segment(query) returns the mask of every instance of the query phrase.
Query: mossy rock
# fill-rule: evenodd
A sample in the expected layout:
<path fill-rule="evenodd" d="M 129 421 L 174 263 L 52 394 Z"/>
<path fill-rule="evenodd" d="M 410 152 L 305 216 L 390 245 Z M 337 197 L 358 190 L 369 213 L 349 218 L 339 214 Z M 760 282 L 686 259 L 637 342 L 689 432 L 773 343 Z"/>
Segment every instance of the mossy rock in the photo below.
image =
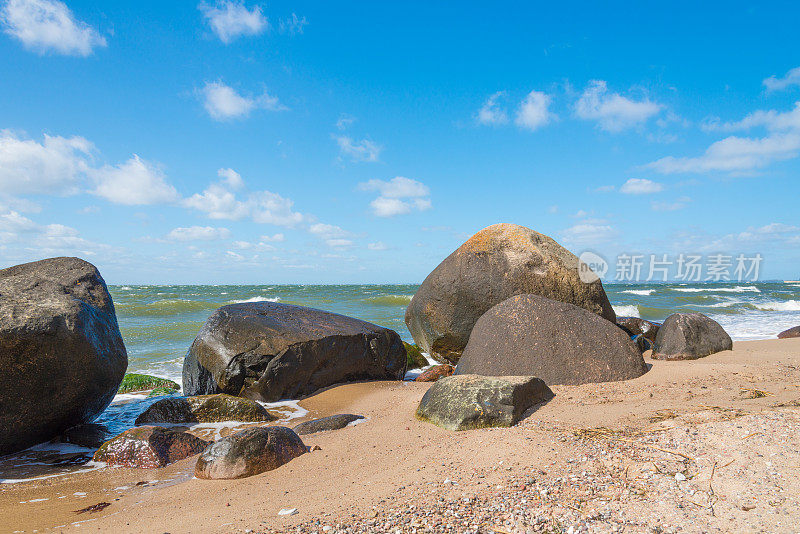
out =
<path fill-rule="evenodd" d="M 154 388 L 148 395 L 148 398 L 171 395 L 177 393 L 177 390 L 173 387 L 169 387 L 162 386 Z"/>
<path fill-rule="evenodd" d="M 164 388 L 173 391 L 180 389 L 180 385 L 170 380 L 149 375 L 133 373 L 129 373 L 124 376 L 117 393 L 127 393 L 152 390 L 158 388 Z"/>
<path fill-rule="evenodd" d="M 403 341 L 403 343 L 406 349 L 407 359 L 407 368 L 410 369 L 422 368 L 428 365 L 428 361 L 423 355 L 420 348 L 416 345 L 412 345 Z"/>
<path fill-rule="evenodd" d="M 136 418 L 136 425 L 167 423 L 203 423 L 233 421 L 250 422 L 272 421 L 278 419 L 255 401 L 223 394 L 215 394 L 186 397 L 167 397 L 156 402 Z"/>

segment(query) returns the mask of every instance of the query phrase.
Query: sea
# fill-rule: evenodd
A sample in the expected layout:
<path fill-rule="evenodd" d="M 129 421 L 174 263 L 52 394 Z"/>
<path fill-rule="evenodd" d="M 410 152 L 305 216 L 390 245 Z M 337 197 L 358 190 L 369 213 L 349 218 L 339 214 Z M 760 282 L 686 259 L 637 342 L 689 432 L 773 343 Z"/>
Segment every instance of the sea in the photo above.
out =
<path fill-rule="evenodd" d="M 114 301 L 121 331 L 129 356 L 128 372 L 144 373 L 171 379 L 180 384 L 184 356 L 196 335 L 211 313 L 220 306 L 234 303 L 268 301 L 303 305 L 359 318 L 397 331 L 405 341 L 414 342 L 403 320 L 405 309 L 418 288 L 417 284 L 398 285 L 118 285 L 109 287 Z M 800 282 L 767 281 L 748 283 L 713 283 L 605 284 L 606 292 L 618 316 L 634 316 L 658 322 L 677 311 L 702 312 L 719 322 L 735 341 L 774 338 L 780 331 L 800 324 Z M 0 483 L 20 483 L 103 467 L 92 460 L 93 449 L 70 444 L 48 442 L 0 459 Z M 115 434 L 133 426 L 136 416 L 158 399 L 135 394 L 119 395 L 97 420 Z M 286 400 L 276 403 L 264 403 L 267 408 L 281 416 L 280 424 L 287 424 L 307 413 L 294 400 Z M 226 422 L 192 428 L 202 437 L 217 438 Z"/>

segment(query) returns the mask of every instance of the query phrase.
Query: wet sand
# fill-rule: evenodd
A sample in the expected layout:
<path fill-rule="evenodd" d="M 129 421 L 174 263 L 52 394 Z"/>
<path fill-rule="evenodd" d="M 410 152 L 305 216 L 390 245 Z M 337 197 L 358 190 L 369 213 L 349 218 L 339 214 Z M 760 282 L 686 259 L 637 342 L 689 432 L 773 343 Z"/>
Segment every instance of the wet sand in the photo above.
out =
<path fill-rule="evenodd" d="M 330 388 L 299 403 L 310 412 L 305 419 L 346 412 L 364 415 L 368 420 L 351 427 L 303 437 L 306 445 L 321 447 L 271 472 L 235 481 L 208 481 L 191 478 L 196 456 L 161 469 L 144 470 L 111 468 L 24 483 L 0 485 L 0 532 L 90 531 L 115 532 L 230 532 L 299 530 L 311 532 L 350 526 L 355 530 L 443 531 L 447 525 L 455 531 L 510 532 L 530 528 L 532 511 L 565 527 L 573 523 L 590 531 L 615 531 L 623 523 L 626 532 L 678 529 L 741 530 L 788 532 L 800 522 L 800 451 L 800 376 L 800 339 L 737 342 L 732 350 L 694 361 L 670 362 L 646 360 L 653 368 L 639 379 L 615 383 L 552 387 L 557 396 L 511 429 L 487 429 L 453 433 L 416 420 L 413 412 L 430 383 L 387 382 L 349 384 Z M 714 485 L 713 495 L 684 487 L 677 468 L 688 472 L 691 483 Z M 593 486 L 602 474 L 610 477 L 601 487 L 621 489 L 613 499 Z M 78 514 L 74 511 L 101 502 L 111 503 L 101 512 Z M 296 516 L 277 516 L 283 508 L 298 508 Z"/>

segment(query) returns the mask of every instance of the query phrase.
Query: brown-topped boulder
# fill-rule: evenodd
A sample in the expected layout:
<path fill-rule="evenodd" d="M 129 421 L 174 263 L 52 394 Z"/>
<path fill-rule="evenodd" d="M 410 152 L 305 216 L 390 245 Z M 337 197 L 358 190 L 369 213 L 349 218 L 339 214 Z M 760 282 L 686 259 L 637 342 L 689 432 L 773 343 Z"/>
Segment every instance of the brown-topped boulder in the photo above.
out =
<path fill-rule="evenodd" d="M 517 295 L 493 307 L 479 319 L 454 374 L 475 374 L 487 376 L 537 376 L 550 385 L 571 385 L 632 379 L 646 373 L 646 366 L 640 352 L 627 334 L 613 323 L 582 308 L 536 295 Z"/>
<path fill-rule="evenodd" d="M 101 445 L 94 455 L 94 460 L 117 466 L 141 468 L 153 468 L 162 467 L 177 461 L 202 452 L 209 443 L 188 433 L 172 430 L 157 426 L 141 426 L 130 429 Z"/>
<path fill-rule="evenodd" d="M 112 401 L 127 367 L 127 355 L 118 325 L 113 302 L 102 277 L 93 265 L 80 259 L 62 257 L 28 263 L 0 270 L 0 396 L 0 455 L 10 453 L 53 438 L 73 426 L 93 421 Z"/>
<path fill-rule="evenodd" d="M 406 350 L 397 332 L 361 320 L 307 307 L 270 302 L 256 302 L 223 306 L 214 312 L 198 334 L 184 360 L 183 373 L 184 394 L 194 395 L 220 392 L 263 401 L 272 401 L 309 395 L 322 388 L 339 383 L 363 380 L 402 380 L 406 370 Z"/>
<path fill-rule="evenodd" d="M 356 421 L 364 420 L 364 416 L 353 414 L 338 414 L 304 422 L 297 425 L 292 429 L 299 435 L 306 435 L 324 431 L 337 430 L 345 427 Z"/>
<path fill-rule="evenodd" d="M 779 333 L 777 337 L 781 339 L 790 338 L 795 338 L 800 337 L 800 326 L 796 326 L 788 329 Z"/>
<path fill-rule="evenodd" d="M 491 307 L 517 294 L 534 294 L 578 306 L 613 322 L 616 316 L 599 279 L 584 283 L 579 275 L 579 259 L 551 238 L 525 227 L 512 224 L 496 224 L 479 231 L 437 266 L 427 277 L 414 296 L 406 311 L 405 321 L 414 339 L 423 350 L 439 361 L 454 364 L 458 362 L 476 322 Z"/>
<path fill-rule="evenodd" d="M 691 360 L 701 358 L 720 351 L 732 350 L 733 346 L 731 338 L 717 322 L 700 313 L 675 313 L 666 318 L 659 331 L 653 347 L 651 358 L 665 360 Z"/>
<path fill-rule="evenodd" d="M 420 403 L 416 412 L 417 418 L 449 430 L 456 431 L 490 427 L 508 427 L 517 423 L 528 409 L 535 405 L 549 400 L 554 396 L 552 392 L 542 380 L 536 377 L 506 376 L 489 377 L 473 375 L 456 375 L 440 379 L 427 390 Z"/>
<path fill-rule="evenodd" d="M 172 397 L 161 399 L 153 404 L 137 417 L 135 425 L 166 423 L 205 423 L 230 421 L 249 422 L 272 421 L 278 418 L 269 413 L 264 407 L 255 401 L 224 394 L 213 395 L 201 395 L 190 397 Z"/>
<path fill-rule="evenodd" d="M 415 380 L 418 382 L 434 382 L 442 378 L 450 376 L 454 373 L 454 367 L 448 364 L 442 364 L 431 367 L 420 374 Z"/>
<path fill-rule="evenodd" d="M 195 469 L 195 475 L 202 479 L 237 479 L 251 476 L 274 469 L 307 452 L 307 448 L 297 434 L 290 428 L 279 426 L 253 427 L 234 433 L 211 444 L 206 448 L 198 459 Z"/>
<path fill-rule="evenodd" d="M 643 335 L 646 339 L 652 343 L 654 342 L 661 324 L 636 317 L 617 317 L 616 324 L 632 337 Z"/>

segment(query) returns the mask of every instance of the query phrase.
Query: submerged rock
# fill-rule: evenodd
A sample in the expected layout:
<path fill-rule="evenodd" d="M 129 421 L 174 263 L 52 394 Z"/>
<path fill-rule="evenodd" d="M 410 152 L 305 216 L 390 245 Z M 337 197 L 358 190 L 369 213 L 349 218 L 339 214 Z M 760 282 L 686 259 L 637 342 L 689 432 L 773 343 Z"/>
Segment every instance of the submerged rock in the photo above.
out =
<path fill-rule="evenodd" d="M 421 382 L 434 382 L 444 377 L 451 376 L 454 372 L 454 367 L 448 364 L 443 364 L 434 366 L 426 370 L 417 377 L 414 381 Z"/>
<path fill-rule="evenodd" d="M 127 355 L 120 333 L 113 303 L 104 281 L 94 266 L 77 258 L 52 258 L 0 270 L 0 409 L 0 456 L 54 438 L 72 426 L 93 421 L 112 401 L 127 367 Z"/>
<path fill-rule="evenodd" d="M 249 422 L 270 421 L 278 419 L 268 412 L 263 406 L 252 400 L 242 398 L 224 394 L 214 394 L 189 397 L 174 397 L 162 399 L 153 404 L 137 417 L 136 425 L 160 423 L 203 423 L 232 421 Z"/>
<path fill-rule="evenodd" d="M 550 385 L 571 385 L 632 379 L 644 374 L 646 366 L 640 352 L 626 333 L 611 322 L 582 308 L 535 295 L 517 295 L 495 306 L 484 314 L 476 324 L 466 348 L 454 374 L 476 374 L 488 376 L 538 376 Z"/>
<path fill-rule="evenodd" d="M 141 426 L 130 429 L 101 445 L 94 455 L 94 460 L 117 466 L 141 468 L 153 468 L 162 467 L 177 461 L 202 452 L 207 446 L 207 442 L 188 433 L 167 429 L 157 426 Z"/>
<path fill-rule="evenodd" d="M 114 436 L 105 425 L 96 423 L 88 423 L 69 428 L 58 438 L 61 442 L 74 444 L 89 448 L 97 448 Z"/>
<path fill-rule="evenodd" d="M 800 337 L 800 326 L 795 326 L 797 327 L 790 328 L 778 334 L 779 339 L 791 338 L 795 338 Z"/>
<path fill-rule="evenodd" d="M 509 376 L 487 377 L 475 375 L 453 375 L 439 380 L 430 387 L 423 397 L 416 412 L 416 417 L 423 421 L 429 422 L 446 429 L 455 431 L 489 427 L 508 427 L 517 423 L 528 409 L 553 397 L 553 393 L 541 379 L 535 377 Z"/>
<path fill-rule="evenodd" d="M 237 432 L 208 445 L 198 459 L 195 469 L 195 475 L 202 479 L 237 479 L 251 476 L 274 469 L 307 452 L 307 448 L 297 434 L 290 428 L 279 426 L 255 427 Z"/>
<path fill-rule="evenodd" d="M 689 360 L 701 358 L 720 351 L 732 350 L 733 346 L 731 338 L 717 322 L 700 313 L 676 313 L 668 316 L 659 330 L 654 345 L 651 358 L 665 360 Z"/>
<path fill-rule="evenodd" d="M 301 423 L 292 429 L 299 435 L 306 435 L 318 432 L 340 429 L 347 426 L 355 421 L 364 419 L 362 415 L 348 414 L 338 414 Z"/>
<path fill-rule="evenodd" d="M 661 324 L 636 317 L 618 317 L 616 322 L 619 327 L 629 334 L 629 336 L 634 337 L 641 334 L 650 342 L 654 342 Z"/>
<path fill-rule="evenodd" d="M 403 380 L 406 368 L 406 351 L 397 332 L 357 319 L 306 307 L 270 302 L 256 302 L 223 306 L 213 313 L 194 341 L 184 361 L 183 374 L 184 394 L 191 395 L 220 392 L 265 401 L 274 401 L 284 398 L 296 398 L 314 393 L 319 389 L 339 383 L 362 380 Z"/>
<path fill-rule="evenodd" d="M 144 374 L 128 373 L 124 376 L 117 393 L 126 393 L 153 390 L 158 388 L 176 391 L 180 389 L 180 385 L 171 380 Z"/>
<path fill-rule="evenodd" d="M 456 364 L 459 360 L 477 320 L 493 306 L 517 294 L 533 294 L 576 305 L 613 322 L 616 316 L 599 279 L 586 283 L 579 277 L 579 259 L 549 237 L 522 226 L 511 224 L 497 224 L 479 231 L 448 257 L 427 276 L 406 310 L 405 321 L 414 339 L 422 349 L 440 362 Z"/>
<path fill-rule="evenodd" d="M 427 366 L 428 362 L 417 345 L 413 345 L 405 342 L 403 342 L 407 356 L 407 369 L 415 369 Z"/>

